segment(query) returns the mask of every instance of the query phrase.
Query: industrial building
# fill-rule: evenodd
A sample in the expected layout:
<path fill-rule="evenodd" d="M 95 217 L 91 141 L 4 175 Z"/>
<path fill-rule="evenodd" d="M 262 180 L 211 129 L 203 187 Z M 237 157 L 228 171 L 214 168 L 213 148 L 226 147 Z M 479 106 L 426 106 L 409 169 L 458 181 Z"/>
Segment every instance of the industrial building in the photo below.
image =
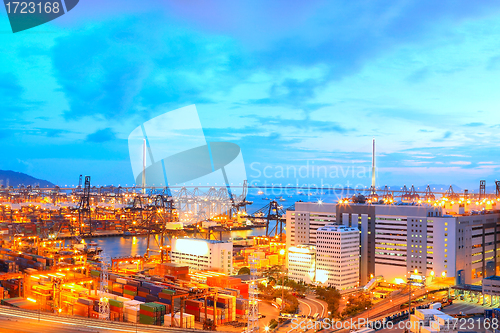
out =
<path fill-rule="evenodd" d="M 389 282 L 402 283 L 409 277 L 410 272 L 419 271 L 413 277 L 421 280 L 440 277 L 455 277 L 458 284 L 469 284 L 480 282 L 482 278 L 495 275 L 499 268 L 498 251 L 500 224 L 500 212 L 492 210 L 484 210 L 479 213 L 472 211 L 470 206 L 456 202 L 443 200 L 440 205 L 426 203 L 390 205 L 362 203 L 308 203 L 296 202 L 295 211 L 287 212 L 286 224 L 287 234 L 287 247 L 296 246 L 303 242 L 317 245 L 317 234 L 320 224 L 335 224 L 356 227 L 361 231 L 360 264 L 360 285 L 365 285 L 374 276 L 382 275 Z"/>
<path fill-rule="evenodd" d="M 182 238 L 173 238 L 171 248 L 171 261 L 175 263 L 187 265 L 190 269 L 195 271 L 210 270 L 216 270 L 226 274 L 232 274 L 233 243 L 229 241 L 222 241 L 202 239 Z"/>

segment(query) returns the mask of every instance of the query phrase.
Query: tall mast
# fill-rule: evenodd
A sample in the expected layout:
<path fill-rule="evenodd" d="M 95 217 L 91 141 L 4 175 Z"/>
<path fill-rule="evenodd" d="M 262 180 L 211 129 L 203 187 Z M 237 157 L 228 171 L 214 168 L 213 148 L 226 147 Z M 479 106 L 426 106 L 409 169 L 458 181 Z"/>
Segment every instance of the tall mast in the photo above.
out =
<path fill-rule="evenodd" d="M 375 172 L 376 165 L 375 152 L 375 138 L 373 138 L 372 147 L 372 182 L 371 186 L 373 191 L 375 190 L 376 183 Z"/>
<path fill-rule="evenodd" d="M 144 138 L 143 143 L 143 163 L 142 182 L 142 193 L 145 194 L 146 192 L 146 177 L 145 173 L 146 167 L 146 141 Z"/>

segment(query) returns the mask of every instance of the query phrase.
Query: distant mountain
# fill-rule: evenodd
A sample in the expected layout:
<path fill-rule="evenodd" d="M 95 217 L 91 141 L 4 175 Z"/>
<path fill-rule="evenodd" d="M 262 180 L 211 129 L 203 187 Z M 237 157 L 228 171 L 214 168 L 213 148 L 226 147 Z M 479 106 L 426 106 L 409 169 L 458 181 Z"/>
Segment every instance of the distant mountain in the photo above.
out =
<path fill-rule="evenodd" d="M 18 187 L 21 185 L 27 186 L 29 185 L 34 186 L 38 185 L 41 187 L 54 187 L 55 185 L 49 181 L 38 179 L 23 173 L 7 170 L 0 170 L 0 185 Z"/>

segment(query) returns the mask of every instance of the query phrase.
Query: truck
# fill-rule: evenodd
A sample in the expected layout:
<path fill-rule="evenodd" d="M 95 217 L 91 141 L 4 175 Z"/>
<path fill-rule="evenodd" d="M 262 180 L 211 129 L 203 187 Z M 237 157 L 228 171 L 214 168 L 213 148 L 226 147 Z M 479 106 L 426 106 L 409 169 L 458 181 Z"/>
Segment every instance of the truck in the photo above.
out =
<path fill-rule="evenodd" d="M 431 305 L 430 303 L 429 309 L 433 309 L 440 310 L 442 308 L 442 304 L 440 303 L 432 303 Z"/>

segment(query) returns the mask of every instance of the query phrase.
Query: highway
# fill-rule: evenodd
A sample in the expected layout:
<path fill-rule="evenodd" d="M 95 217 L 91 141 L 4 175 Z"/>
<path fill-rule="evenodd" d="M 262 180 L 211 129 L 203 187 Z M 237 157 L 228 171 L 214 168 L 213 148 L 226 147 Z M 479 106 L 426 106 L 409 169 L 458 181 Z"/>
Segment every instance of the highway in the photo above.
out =
<path fill-rule="evenodd" d="M 142 332 L 146 333 L 167 332 L 206 332 L 208 331 L 186 329 L 172 328 L 168 327 L 126 323 L 120 322 L 108 322 L 95 319 L 91 319 L 80 317 L 72 317 L 60 316 L 48 313 L 34 311 L 22 310 L 10 307 L 0 306 L 0 331 L 8 333 L 18 332 L 22 333 L 43 332 L 57 333 L 78 332 L 96 332 L 117 333 L 128 332 L 135 333 Z M 222 327 L 217 331 L 221 331 Z"/>
<path fill-rule="evenodd" d="M 327 303 L 323 301 L 316 299 L 314 295 L 310 295 L 303 299 L 299 299 L 299 315 L 311 316 L 318 312 L 319 317 L 328 317 L 328 312 Z M 293 323 L 288 323 L 288 324 L 282 326 L 276 331 L 282 333 L 288 333 L 303 332 L 305 331 L 295 328 L 297 324 L 293 325 Z M 294 323 L 299 323 L 300 321 L 304 321 L 304 323 L 311 322 L 311 320 L 306 318 L 295 318 Z"/>

